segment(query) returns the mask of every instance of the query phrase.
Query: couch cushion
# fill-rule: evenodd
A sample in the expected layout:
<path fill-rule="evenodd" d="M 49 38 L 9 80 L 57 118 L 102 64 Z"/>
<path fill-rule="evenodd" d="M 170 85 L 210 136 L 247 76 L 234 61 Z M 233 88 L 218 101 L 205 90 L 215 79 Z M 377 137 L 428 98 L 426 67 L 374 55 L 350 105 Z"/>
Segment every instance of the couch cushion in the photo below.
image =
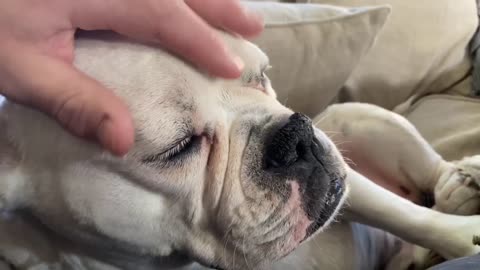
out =
<path fill-rule="evenodd" d="M 243 2 L 247 7 L 263 15 L 265 20 L 265 29 L 262 35 L 253 41 L 266 52 L 270 58 L 272 67 L 268 74 L 278 95 L 279 100 L 295 110 L 313 116 L 325 108 L 334 98 L 360 60 L 370 49 L 379 31 L 387 19 L 390 9 L 384 6 L 380 7 L 345 8 L 326 5 L 277 3 L 269 2 Z"/>
<path fill-rule="evenodd" d="M 360 101 L 378 104 L 390 110 L 413 95 L 424 95 L 428 93 L 438 93 L 444 91 L 468 74 L 471 68 L 467 50 L 469 42 L 477 28 L 478 22 L 476 0 L 463 0 L 459 1 L 445 0 L 429 0 L 417 1 L 395 0 L 297 0 L 297 2 L 310 2 L 349 6 L 359 6 L 385 4 L 392 6 L 392 13 L 374 46 L 361 61 L 347 83 L 342 98 L 349 101 Z"/>
<path fill-rule="evenodd" d="M 466 156 L 470 156 L 480 154 L 480 124 L 480 99 L 460 96 L 446 95 L 433 95 L 421 98 L 405 111 L 403 114 L 419 131 L 446 160 L 458 160 Z"/>

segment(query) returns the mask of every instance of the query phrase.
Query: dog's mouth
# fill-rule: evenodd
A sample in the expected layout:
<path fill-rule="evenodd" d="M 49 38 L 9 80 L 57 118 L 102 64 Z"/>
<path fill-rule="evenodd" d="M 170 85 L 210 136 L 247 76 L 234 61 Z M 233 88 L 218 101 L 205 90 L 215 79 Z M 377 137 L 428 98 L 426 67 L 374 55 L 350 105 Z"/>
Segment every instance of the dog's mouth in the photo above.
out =
<path fill-rule="evenodd" d="M 315 138 L 314 137 L 311 149 L 315 162 L 319 165 L 312 176 L 321 179 L 323 174 L 323 180 L 329 179 L 328 185 L 328 189 L 322 199 L 320 198 L 309 198 L 309 196 L 305 198 L 309 203 L 306 211 L 310 213 L 310 217 L 313 222 L 307 229 L 306 236 L 302 241 L 302 242 L 306 240 L 321 228 L 326 227 L 336 214 L 343 200 L 346 186 L 345 185 L 345 181 L 346 175 L 342 173 L 339 169 L 334 166 L 326 166 L 325 156 L 328 156 L 320 145 L 319 139 Z M 319 186 L 319 179 L 309 179 L 307 186 L 307 196 L 308 194 L 308 189 L 313 190 Z"/>
<path fill-rule="evenodd" d="M 290 216 L 293 223 L 292 231 L 293 239 L 286 250 L 292 251 L 298 244 L 302 243 L 331 222 L 343 201 L 345 190 L 345 172 L 339 157 L 331 148 L 326 136 L 322 136 L 320 131 L 316 132 L 309 118 L 300 114 L 292 114 L 286 124 L 279 125 L 279 129 L 272 131 L 265 148 L 263 169 L 270 175 L 277 176 L 282 179 L 296 179 L 288 184 L 291 191 L 288 195 L 287 210 L 299 202 L 301 207 Z M 268 185 L 274 186 L 278 182 L 264 181 Z"/>
<path fill-rule="evenodd" d="M 336 215 L 343 202 L 346 193 L 345 170 L 339 156 L 331 148 L 330 142 L 325 141 L 328 137 L 318 136 L 314 130 L 310 120 L 300 115 L 293 115 L 286 121 L 276 123 L 261 125 L 262 129 L 253 129 L 248 137 L 242 159 L 241 191 L 239 197 L 245 196 L 245 202 L 241 201 L 231 214 L 235 230 L 234 232 L 228 232 L 229 240 L 223 240 L 220 251 L 228 249 L 228 254 L 202 264 L 215 269 L 228 268 L 234 260 L 240 268 L 243 262 L 258 265 L 269 265 L 287 256 L 301 244 L 329 225 Z M 232 225 L 222 223 L 221 230 L 232 230 Z"/>
<path fill-rule="evenodd" d="M 345 191 L 345 181 L 341 178 L 335 178 L 331 183 L 328 191 L 325 197 L 324 205 L 322 209 L 318 214 L 311 225 L 308 227 L 306 235 L 302 242 L 308 239 L 314 234 L 321 228 L 326 226 L 333 218 L 340 207 L 341 203 L 342 203 Z"/>
<path fill-rule="evenodd" d="M 343 203 L 346 186 L 342 177 L 332 179 L 328 187 L 328 189 L 324 196 L 315 199 L 315 214 L 307 214 L 301 204 L 306 195 L 301 193 L 298 183 L 294 182 L 290 183 L 292 190 L 296 189 L 296 195 L 292 195 L 287 204 L 297 202 L 289 206 L 296 208 L 291 212 L 294 216 L 289 216 L 285 221 L 294 221 L 293 226 L 288 229 L 289 233 L 275 239 L 274 243 L 277 239 L 282 242 L 275 245 L 284 247 L 270 254 L 270 250 L 263 250 L 264 247 L 260 247 L 255 253 L 248 249 L 244 250 L 237 250 L 237 255 L 243 253 L 242 258 L 248 258 L 247 261 L 258 259 L 258 263 L 265 263 L 268 265 L 287 256 L 301 244 L 313 237 L 330 223 Z M 212 269 L 229 269 L 224 262 L 220 260 L 215 263 L 202 263 Z M 230 261 L 236 261 L 240 266 L 243 260 L 239 257 L 238 261 L 232 258 Z M 241 240 L 249 239 L 249 236 L 243 236 Z M 264 254 L 263 257 L 258 257 L 258 254 Z M 273 245 L 271 248 L 276 249 Z M 241 245 L 245 245 L 244 241 Z M 279 225 L 284 223 L 277 223 Z M 235 251 L 233 255 L 235 258 Z"/>

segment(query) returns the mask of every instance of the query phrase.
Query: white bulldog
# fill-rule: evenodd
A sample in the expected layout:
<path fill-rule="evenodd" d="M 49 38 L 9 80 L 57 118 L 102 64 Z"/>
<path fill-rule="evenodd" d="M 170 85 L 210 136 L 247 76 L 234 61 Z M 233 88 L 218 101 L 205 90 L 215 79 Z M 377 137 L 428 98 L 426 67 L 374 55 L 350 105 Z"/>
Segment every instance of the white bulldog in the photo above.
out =
<path fill-rule="evenodd" d="M 313 269 L 328 262 L 343 269 L 364 264 L 355 260 L 359 250 L 344 250 L 340 257 L 348 263 L 332 262 L 327 251 L 336 245 L 322 240 L 330 233 L 316 234 L 328 226 L 342 208 L 341 224 L 356 222 L 367 224 L 434 251 L 447 259 L 478 253 L 480 249 L 472 241 L 480 231 L 480 216 L 454 216 L 420 206 L 377 185 L 366 177 L 401 195 L 429 193 L 437 197 L 437 209 L 454 214 L 476 214 L 479 207 L 477 158 L 458 164 L 448 163 L 434 152 L 409 123 L 399 116 L 371 105 L 349 104 L 332 106 L 314 122 L 304 115 L 293 112 L 278 102 L 265 72 L 269 65 L 267 56 L 251 43 L 223 34 L 224 41 L 247 63 L 242 79 L 230 81 L 212 78 L 162 50 L 129 41 L 109 33 L 91 33 L 77 39 L 76 66 L 111 88 L 128 103 L 135 120 L 136 142 L 132 151 L 123 158 L 113 157 L 95 145 L 69 135 L 48 117 L 17 104 L 4 101 L 0 109 L 0 269 L 167 269 L 211 267 L 219 269 Z M 354 165 L 348 166 L 338 148 L 345 149 Z M 353 247 L 354 239 L 346 239 L 338 248 Z M 395 256 L 382 254 L 379 260 L 394 260 Z"/>

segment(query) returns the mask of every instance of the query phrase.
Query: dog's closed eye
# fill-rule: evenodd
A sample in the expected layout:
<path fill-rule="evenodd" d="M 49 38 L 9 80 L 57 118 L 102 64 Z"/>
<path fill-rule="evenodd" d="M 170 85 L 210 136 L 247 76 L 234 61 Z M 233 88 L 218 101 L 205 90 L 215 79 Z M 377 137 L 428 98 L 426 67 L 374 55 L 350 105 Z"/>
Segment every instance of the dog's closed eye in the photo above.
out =
<path fill-rule="evenodd" d="M 257 71 L 253 72 L 255 71 L 248 72 L 245 79 L 248 88 L 249 87 L 254 88 L 266 93 L 266 89 L 268 85 L 269 81 L 268 77 L 266 76 L 266 72 L 272 67 L 269 65 L 264 65 L 260 68 L 259 72 Z"/>
<path fill-rule="evenodd" d="M 165 151 L 145 157 L 142 161 L 144 163 L 169 162 L 174 162 L 179 160 L 195 152 L 195 150 L 198 150 L 201 145 L 201 141 L 202 137 L 200 136 L 187 136 L 175 143 L 170 148 Z"/>

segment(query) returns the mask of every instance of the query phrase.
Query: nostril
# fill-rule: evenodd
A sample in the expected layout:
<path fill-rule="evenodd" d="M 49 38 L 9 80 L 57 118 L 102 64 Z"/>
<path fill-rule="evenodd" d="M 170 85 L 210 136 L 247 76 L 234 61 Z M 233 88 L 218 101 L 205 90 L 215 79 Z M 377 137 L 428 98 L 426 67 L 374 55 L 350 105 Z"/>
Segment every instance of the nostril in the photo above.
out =
<path fill-rule="evenodd" d="M 306 142 L 302 141 L 299 141 L 296 148 L 297 158 L 300 159 L 304 158 L 309 150 L 311 146 L 311 141 Z"/>
<path fill-rule="evenodd" d="M 313 127 L 310 118 L 300 113 L 295 113 L 289 117 L 288 122 L 281 127 L 272 134 L 267 145 L 265 159 L 267 167 L 272 167 L 276 168 L 283 167 L 288 167 L 290 166 L 305 156 L 311 146 L 313 138 Z"/>
<path fill-rule="evenodd" d="M 267 156 L 266 162 L 268 167 L 278 168 L 283 167 L 288 167 L 290 166 L 298 160 L 298 156 L 296 152 L 288 151 L 270 151 L 270 152 Z"/>

